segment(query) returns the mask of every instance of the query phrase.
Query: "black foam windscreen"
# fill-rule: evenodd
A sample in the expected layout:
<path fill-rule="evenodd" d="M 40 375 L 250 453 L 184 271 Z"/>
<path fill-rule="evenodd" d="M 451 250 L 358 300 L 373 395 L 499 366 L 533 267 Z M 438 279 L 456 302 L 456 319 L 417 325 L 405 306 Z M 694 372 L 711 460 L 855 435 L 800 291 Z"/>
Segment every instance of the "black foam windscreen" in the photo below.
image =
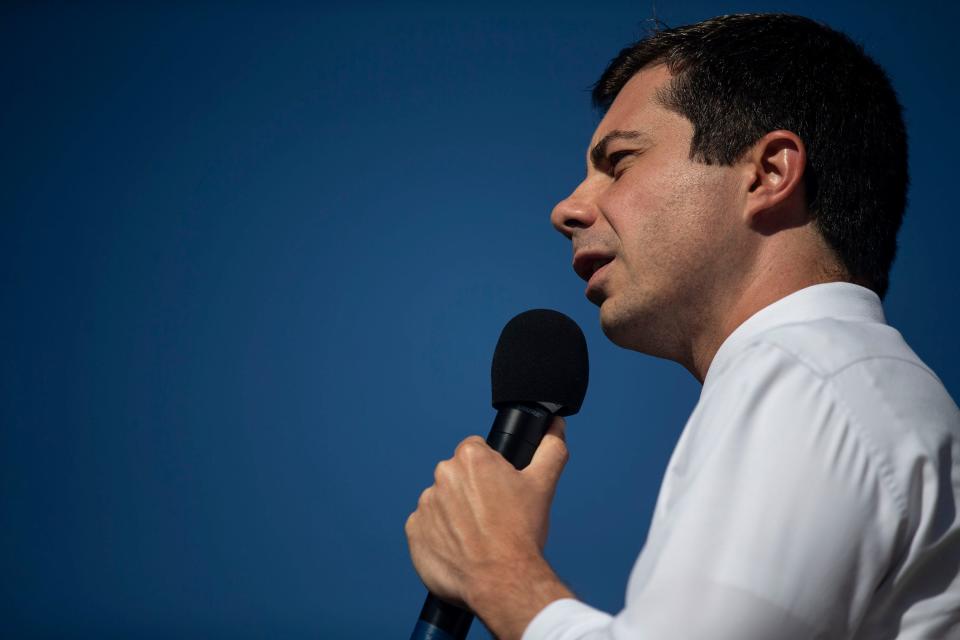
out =
<path fill-rule="evenodd" d="M 491 372 L 493 406 L 498 409 L 510 404 L 541 402 L 548 402 L 562 405 L 556 413 L 564 417 L 579 412 L 587 389 L 589 368 L 586 341 L 580 328 L 571 318 L 557 311 L 545 309 L 535 309 L 521 313 L 510 320 L 502 331 L 495 350 Z"/>

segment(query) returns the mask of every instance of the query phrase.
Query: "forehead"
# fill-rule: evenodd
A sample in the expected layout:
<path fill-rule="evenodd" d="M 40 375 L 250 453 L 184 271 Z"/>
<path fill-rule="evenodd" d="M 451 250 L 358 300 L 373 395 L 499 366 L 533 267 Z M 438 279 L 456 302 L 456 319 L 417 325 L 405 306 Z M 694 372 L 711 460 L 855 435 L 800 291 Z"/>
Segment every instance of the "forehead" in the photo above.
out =
<path fill-rule="evenodd" d="M 662 130 L 664 126 L 672 126 L 671 117 L 677 115 L 666 109 L 655 100 L 657 91 L 668 83 L 672 77 L 666 66 L 662 64 L 641 69 L 624 85 L 595 131 L 590 144 L 592 148 L 607 134 L 616 130 L 631 130 L 642 131 L 651 136 Z"/>

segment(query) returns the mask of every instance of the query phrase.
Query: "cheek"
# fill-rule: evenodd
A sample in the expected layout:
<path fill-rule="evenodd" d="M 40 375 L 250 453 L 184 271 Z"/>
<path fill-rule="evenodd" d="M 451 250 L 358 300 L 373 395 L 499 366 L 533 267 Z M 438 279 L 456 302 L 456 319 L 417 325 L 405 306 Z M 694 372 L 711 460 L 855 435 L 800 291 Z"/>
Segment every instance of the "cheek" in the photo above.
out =
<path fill-rule="evenodd" d="M 661 214 L 671 199 L 672 184 L 671 175 L 660 168 L 649 167 L 645 164 L 631 167 L 621 179 L 609 186 L 600 204 L 611 227 L 624 245 L 647 236 L 648 232 L 662 223 Z"/>
<path fill-rule="evenodd" d="M 683 233 L 695 237 L 705 237 L 717 239 L 716 234 L 724 234 L 731 224 L 732 204 L 732 192 L 728 172 L 725 168 L 711 167 L 702 167 L 698 165 L 696 170 L 680 172 L 673 175 L 671 198 L 668 208 L 677 212 L 676 223 Z"/>
<path fill-rule="evenodd" d="M 682 173 L 659 168 L 642 174 L 638 171 L 634 182 L 625 186 L 618 195 L 618 204 L 625 213 L 618 221 L 620 226 L 616 229 L 623 243 L 633 250 L 630 254 L 660 261 L 670 259 L 669 253 L 688 239 L 695 225 L 691 219 L 690 208 L 697 198 L 696 191 L 697 185 Z"/>
<path fill-rule="evenodd" d="M 718 241 L 729 229 L 730 185 L 725 172 L 721 168 L 666 161 L 655 165 L 651 162 L 636 165 L 630 168 L 620 180 L 610 186 L 599 203 L 608 223 L 619 240 L 627 262 L 662 263 L 686 261 L 699 252 L 711 253 L 711 248 L 723 243 Z"/>

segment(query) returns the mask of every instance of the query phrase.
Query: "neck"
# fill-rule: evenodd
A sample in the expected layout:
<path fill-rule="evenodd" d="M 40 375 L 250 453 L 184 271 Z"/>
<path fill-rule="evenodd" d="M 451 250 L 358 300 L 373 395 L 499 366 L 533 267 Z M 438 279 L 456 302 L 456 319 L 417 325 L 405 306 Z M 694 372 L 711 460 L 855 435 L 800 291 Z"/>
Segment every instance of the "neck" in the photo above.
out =
<path fill-rule="evenodd" d="M 701 330 L 690 333 L 688 357 L 680 361 L 698 381 L 703 382 L 716 353 L 730 334 L 745 321 L 760 310 L 789 295 L 806 287 L 824 283 L 851 280 L 845 271 L 834 259 L 823 260 L 822 247 L 816 247 L 817 255 L 802 246 L 791 251 L 784 247 L 771 247 L 757 259 L 753 269 L 734 286 L 725 287 L 723 296 L 711 306 L 714 313 L 711 319 L 700 326 Z"/>

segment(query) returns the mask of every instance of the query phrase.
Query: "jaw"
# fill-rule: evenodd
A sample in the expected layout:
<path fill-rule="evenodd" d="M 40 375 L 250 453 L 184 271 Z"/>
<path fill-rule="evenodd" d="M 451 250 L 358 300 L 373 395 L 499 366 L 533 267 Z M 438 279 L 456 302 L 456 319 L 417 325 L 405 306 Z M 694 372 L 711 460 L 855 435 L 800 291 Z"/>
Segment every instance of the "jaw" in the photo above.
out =
<path fill-rule="evenodd" d="M 686 366 L 689 354 L 692 337 L 687 329 L 682 314 L 665 312 L 675 306 L 664 301 L 642 296 L 638 291 L 629 296 L 612 296 L 604 300 L 600 306 L 600 324 L 605 336 L 617 346 L 648 355 L 671 360 Z"/>

